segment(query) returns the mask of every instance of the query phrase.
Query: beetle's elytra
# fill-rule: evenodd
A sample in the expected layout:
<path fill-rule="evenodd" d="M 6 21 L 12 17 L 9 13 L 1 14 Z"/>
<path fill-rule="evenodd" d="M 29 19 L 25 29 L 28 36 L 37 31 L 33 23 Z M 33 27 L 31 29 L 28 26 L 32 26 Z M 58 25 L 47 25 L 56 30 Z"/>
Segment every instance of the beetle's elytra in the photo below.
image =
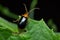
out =
<path fill-rule="evenodd" d="M 21 16 L 21 19 L 18 19 L 14 22 L 18 21 L 18 26 L 20 29 L 24 29 L 26 26 L 29 15 L 29 12 L 30 14 L 33 10 L 38 9 L 40 8 L 35 8 L 31 10 L 28 12 L 25 4 L 24 4 L 26 12 Z"/>

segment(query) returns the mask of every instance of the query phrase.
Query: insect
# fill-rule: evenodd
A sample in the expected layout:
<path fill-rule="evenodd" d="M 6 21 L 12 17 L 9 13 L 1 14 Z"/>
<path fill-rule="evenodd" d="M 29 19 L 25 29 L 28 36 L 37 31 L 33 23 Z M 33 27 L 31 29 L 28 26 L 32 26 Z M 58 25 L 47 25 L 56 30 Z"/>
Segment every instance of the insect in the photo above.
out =
<path fill-rule="evenodd" d="M 28 18 L 29 16 L 29 12 L 30 14 L 33 10 L 38 9 L 40 8 L 35 8 L 31 10 L 28 12 L 28 11 L 25 4 L 24 4 L 26 12 L 23 14 L 22 13 L 21 19 L 17 19 L 17 20 L 13 22 L 17 22 L 18 20 L 18 26 L 20 29 L 24 29 L 26 27 Z"/>

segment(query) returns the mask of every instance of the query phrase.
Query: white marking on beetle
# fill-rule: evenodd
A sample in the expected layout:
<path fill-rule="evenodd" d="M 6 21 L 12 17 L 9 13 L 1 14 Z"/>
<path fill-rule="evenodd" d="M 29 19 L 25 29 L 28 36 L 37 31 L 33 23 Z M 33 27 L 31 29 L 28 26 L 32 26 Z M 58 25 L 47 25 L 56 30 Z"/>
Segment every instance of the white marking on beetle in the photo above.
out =
<path fill-rule="evenodd" d="M 18 24 L 20 24 L 26 20 L 27 19 L 23 17 L 20 23 Z"/>

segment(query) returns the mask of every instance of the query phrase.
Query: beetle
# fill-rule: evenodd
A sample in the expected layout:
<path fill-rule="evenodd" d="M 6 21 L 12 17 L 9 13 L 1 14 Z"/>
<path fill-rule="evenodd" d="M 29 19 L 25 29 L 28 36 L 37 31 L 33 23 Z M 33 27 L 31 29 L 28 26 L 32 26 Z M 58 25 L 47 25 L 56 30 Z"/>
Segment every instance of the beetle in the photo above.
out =
<path fill-rule="evenodd" d="M 23 14 L 22 13 L 21 19 L 17 19 L 17 20 L 13 22 L 17 22 L 18 20 L 18 26 L 20 29 L 24 29 L 26 27 L 28 18 L 29 16 L 29 12 L 30 14 L 33 10 L 38 9 L 40 8 L 34 8 L 28 12 L 28 11 L 25 4 L 24 4 L 26 12 Z"/>

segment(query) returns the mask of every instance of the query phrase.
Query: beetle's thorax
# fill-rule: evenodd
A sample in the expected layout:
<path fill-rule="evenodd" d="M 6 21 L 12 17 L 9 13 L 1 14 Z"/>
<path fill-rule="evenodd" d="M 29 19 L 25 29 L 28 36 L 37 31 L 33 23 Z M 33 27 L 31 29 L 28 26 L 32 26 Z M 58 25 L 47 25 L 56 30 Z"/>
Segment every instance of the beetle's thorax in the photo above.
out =
<path fill-rule="evenodd" d="M 27 18 L 28 18 L 28 12 L 27 12 L 22 15 L 23 16 Z"/>

